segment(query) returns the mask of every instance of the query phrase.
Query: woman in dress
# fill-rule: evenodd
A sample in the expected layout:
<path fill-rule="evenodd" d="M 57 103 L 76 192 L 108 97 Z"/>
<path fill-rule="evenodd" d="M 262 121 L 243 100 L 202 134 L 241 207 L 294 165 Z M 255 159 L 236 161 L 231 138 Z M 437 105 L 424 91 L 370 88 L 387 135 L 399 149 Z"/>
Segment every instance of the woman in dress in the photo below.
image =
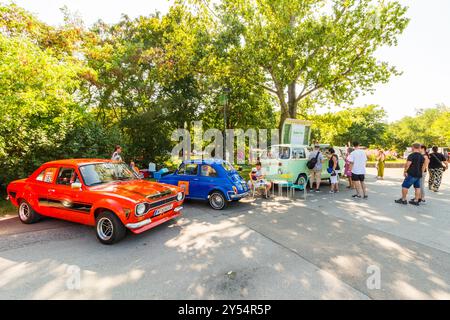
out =
<path fill-rule="evenodd" d="M 380 149 L 378 152 L 376 160 L 377 160 L 377 178 L 383 180 L 384 176 L 385 161 L 386 157 L 384 150 Z"/>

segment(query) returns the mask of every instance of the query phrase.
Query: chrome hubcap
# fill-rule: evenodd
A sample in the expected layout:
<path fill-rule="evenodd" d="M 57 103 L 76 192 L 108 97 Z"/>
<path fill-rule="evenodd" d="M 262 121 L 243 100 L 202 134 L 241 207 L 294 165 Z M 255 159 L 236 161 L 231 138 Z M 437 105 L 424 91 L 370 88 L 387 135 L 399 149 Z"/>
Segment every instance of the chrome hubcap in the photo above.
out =
<path fill-rule="evenodd" d="M 112 221 L 107 218 L 104 217 L 100 219 L 97 224 L 97 232 L 100 238 L 105 241 L 110 240 L 113 234 L 113 226 Z"/>
<path fill-rule="evenodd" d="M 224 200 L 221 195 L 218 194 L 214 194 L 212 197 L 211 201 L 214 207 L 217 208 L 221 208 L 223 205 Z"/>
<path fill-rule="evenodd" d="M 24 202 L 20 205 L 19 210 L 19 215 L 21 220 L 26 221 L 30 216 L 30 208 L 27 203 Z"/>

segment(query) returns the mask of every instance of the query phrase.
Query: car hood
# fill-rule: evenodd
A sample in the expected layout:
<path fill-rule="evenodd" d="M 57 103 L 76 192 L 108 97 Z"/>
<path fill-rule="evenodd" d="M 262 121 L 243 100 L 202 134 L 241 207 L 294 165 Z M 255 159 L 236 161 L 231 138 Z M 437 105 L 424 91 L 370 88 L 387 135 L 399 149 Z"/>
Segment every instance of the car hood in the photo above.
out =
<path fill-rule="evenodd" d="M 151 202 L 168 196 L 172 194 L 173 196 L 178 191 L 177 187 L 155 182 L 152 182 L 144 180 L 133 180 L 131 181 L 118 181 L 92 187 L 90 190 L 94 192 L 105 193 L 112 195 L 130 199 L 138 202 L 143 201 Z"/>

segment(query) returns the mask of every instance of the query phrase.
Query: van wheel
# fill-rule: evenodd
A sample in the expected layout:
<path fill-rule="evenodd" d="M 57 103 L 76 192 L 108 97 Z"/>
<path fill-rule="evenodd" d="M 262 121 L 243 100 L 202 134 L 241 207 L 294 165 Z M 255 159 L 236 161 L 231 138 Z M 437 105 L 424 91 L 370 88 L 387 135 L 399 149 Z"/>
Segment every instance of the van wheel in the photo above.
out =
<path fill-rule="evenodd" d="M 209 199 L 209 203 L 212 208 L 216 210 L 221 210 L 225 208 L 227 204 L 227 201 L 225 197 L 222 192 L 218 191 L 214 191 L 210 196 Z"/>
<path fill-rule="evenodd" d="M 118 242 L 124 238 L 126 234 L 126 228 L 115 214 L 110 211 L 102 211 L 98 216 L 96 220 L 96 231 L 97 239 L 103 244 L 113 244 Z"/>
<path fill-rule="evenodd" d="M 29 203 L 24 200 L 22 200 L 19 205 L 18 210 L 18 215 L 21 222 L 25 224 L 31 224 L 37 222 L 42 217 L 34 210 L 33 210 Z"/>

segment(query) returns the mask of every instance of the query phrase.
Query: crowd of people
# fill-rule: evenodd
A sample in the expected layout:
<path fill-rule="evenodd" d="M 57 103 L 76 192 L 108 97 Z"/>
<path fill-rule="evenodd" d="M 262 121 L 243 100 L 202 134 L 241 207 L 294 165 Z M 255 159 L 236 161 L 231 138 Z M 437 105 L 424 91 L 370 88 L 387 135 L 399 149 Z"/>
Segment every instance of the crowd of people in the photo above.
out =
<path fill-rule="evenodd" d="M 410 204 L 418 206 L 421 203 L 426 203 L 425 196 L 425 185 L 427 173 L 429 175 L 428 188 L 431 191 L 438 192 L 440 187 L 444 171 L 448 169 L 448 163 L 444 155 L 438 152 L 438 147 L 433 146 L 430 153 L 427 151 L 427 147 L 418 143 L 414 143 L 412 146 L 412 153 L 407 157 L 404 169 L 404 180 L 402 184 L 402 196 L 394 202 L 401 204 Z M 407 200 L 408 190 L 413 186 L 416 194 L 413 199 Z"/>
<path fill-rule="evenodd" d="M 428 175 L 428 189 L 434 192 L 438 192 L 440 187 L 444 171 L 448 169 L 448 162 L 445 156 L 438 151 L 438 147 L 433 146 L 430 153 L 425 145 L 415 142 L 412 146 L 412 152 L 408 156 L 405 163 L 403 172 L 404 178 L 402 185 L 401 198 L 395 200 L 396 203 L 405 205 L 409 203 L 416 206 L 426 203 L 426 178 Z M 307 165 L 309 169 L 309 176 L 310 192 L 320 192 L 320 188 L 322 177 L 323 164 L 328 164 L 326 169 L 330 176 L 330 193 L 339 193 L 339 176 L 341 172 L 339 161 L 339 157 L 334 148 L 328 148 L 326 155 L 322 154 L 319 144 L 315 144 L 313 151 L 309 153 Z M 347 153 L 343 170 L 343 174 L 348 180 L 348 189 L 354 189 L 355 193 L 351 197 L 355 199 L 368 199 L 368 194 L 365 182 L 367 158 L 365 150 L 361 149 L 359 142 L 354 141 L 351 147 L 347 148 Z M 258 188 L 264 188 L 264 197 L 269 198 L 272 185 L 270 181 L 266 180 L 261 168 L 261 164 L 259 161 L 250 173 L 250 185 L 256 184 Z M 386 157 L 384 150 L 378 150 L 376 158 L 377 178 L 383 180 Z M 122 149 L 118 144 L 114 150 L 111 160 L 122 162 Z M 130 168 L 136 175 L 140 176 L 141 174 L 134 161 L 130 161 Z M 408 190 L 414 186 L 414 198 L 407 200 Z M 328 163 L 323 160 L 328 157 Z"/>

